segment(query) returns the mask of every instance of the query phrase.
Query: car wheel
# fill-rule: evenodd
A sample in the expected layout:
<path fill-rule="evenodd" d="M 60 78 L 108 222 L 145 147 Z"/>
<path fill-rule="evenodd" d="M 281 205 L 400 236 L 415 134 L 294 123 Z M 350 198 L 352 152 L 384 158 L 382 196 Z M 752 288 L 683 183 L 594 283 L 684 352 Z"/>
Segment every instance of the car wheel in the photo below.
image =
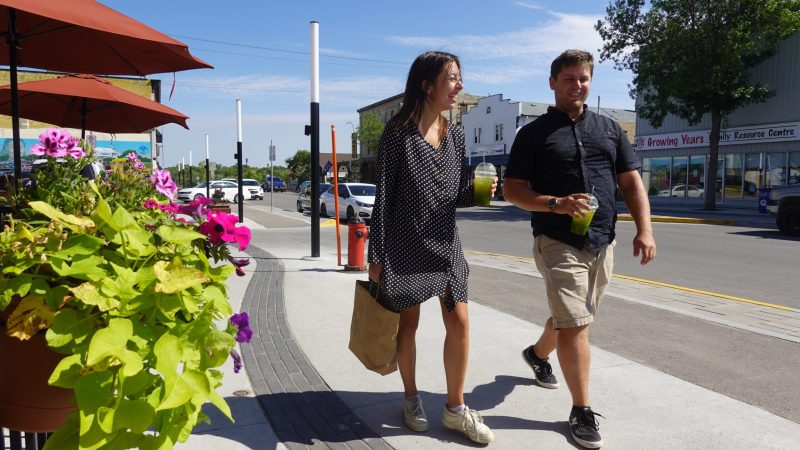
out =
<path fill-rule="evenodd" d="M 302 205 L 300 201 L 297 201 L 297 212 L 298 212 L 302 213 L 303 211 Z"/>
<path fill-rule="evenodd" d="M 206 197 L 202 194 L 199 193 L 197 194 L 193 197 L 193 201 L 194 199 L 195 201 L 201 198 L 202 198 Z"/>
<path fill-rule="evenodd" d="M 324 203 L 322 203 L 320 207 L 320 215 L 324 217 L 328 217 L 328 214 L 327 209 Z"/>
<path fill-rule="evenodd" d="M 237 193 L 234 197 L 233 202 L 238 204 L 239 202 L 240 197 Z"/>
<path fill-rule="evenodd" d="M 348 225 L 350 223 L 351 219 L 353 219 L 355 215 L 353 208 L 350 206 L 348 206 L 346 213 L 346 217 Z"/>
<path fill-rule="evenodd" d="M 800 206 L 789 206 L 785 207 L 780 207 L 777 218 L 777 226 L 782 233 L 793 236 L 800 236 Z"/>

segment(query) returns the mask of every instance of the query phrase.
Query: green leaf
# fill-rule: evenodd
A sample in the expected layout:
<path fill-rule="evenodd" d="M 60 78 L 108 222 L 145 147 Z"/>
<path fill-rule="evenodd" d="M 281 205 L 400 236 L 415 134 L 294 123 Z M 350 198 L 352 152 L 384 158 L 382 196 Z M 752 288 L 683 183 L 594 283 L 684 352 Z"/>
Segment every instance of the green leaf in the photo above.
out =
<path fill-rule="evenodd" d="M 156 343 L 154 349 L 154 353 L 156 357 L 156 370 L 163 376 L 167 389 L 174 384 L 177 377 L 177 369 L 183 353 L 181 341 L 178 337 L 168 334 L 164 334 Z"/>
<path fill-rule="evenodd" d="M 81 411 L 88 412 L 95 411 L 102 407 L 107 407 L 114 404 L 114 389 L 113 376 L 111 372 L 92 372 L 79 378 L 75 384 L 76 401 L 78 406 Z"/>
<path fill-rule="evenodd" d="M 207 303 L 212 305 L 213 309 L 224 316 L 230 316 L 233 312 L 224 289 L 224 285 L 212 284 L 204 287 L 202 294 Z"/>
<path fill-rule="evenodd" d="M 129 319 L 116 318 L 110 320 L 108 327 L 97 331 L 93 337 L 89 346 L 89 350 L 87 356 L 87 366 L 93 366 L 98 364 L 109 357 L 113 357 L 118 359 L 122 359 L 126 350 L 126 344 L 128 340 L 132 335 L 132 325 Z"/>
<path fill-rule="evenodd" d="M 107 295 L 100 291 L 98 287 L 98 283 L 86 282 L 78 286 L 70 289 L 77 299 L 88 305 L 96 305 L 100 311 L 106 311 L 119 307 L 119 302 L 117 299 Z M 109 280 L 108 278 L 104 278 L 103 281 Z"/>
<path fill-rule="evenodd" d="M 111 241 L 118 245 L 117 251 L 127 258 L 132 259 L 138 259 L 145 258 L 157 252 L 157 248 L 153 243 L 154 240 L 151 232 L 143 229 L 123 229 Z"/>
<path fill-rule="evenodd" d="M 63 358 L 56 367 L 48 380 L 48 384 L 69 389 L 74 388 L 76 383 L 81 376 L 82 371 L 84 367 L 81 361 L 81 354 L 75 354 Z"/>
<path fill-rule="evenodd" d="M 191 400 L 196 404 L 201 404 L 207 400 L 210 394 L 211 390 L 208 378 L 203 372 L 192 369 L 186 369 L 176 380 L 171 388 L 167 388 L 164 399 L 155 410 L 162 410 L 180 407 Z"/>
<path fill-rule="evenodd" d="M 92 331 L 92 324 L 87 317 L 78 318 L 76 310 L 69 308 L 65 308 L 58 311 L 53 318 L 53 324 L 47 331 L 46 337 L 49 346 L 57 350 L 69 346 L 69 348 L 83 343 Z"/>
<path fill-rule="evenodd" d="M 134 433 L 142 433 L 147 430 L 150 425 L 155 414 L 155 409 L 144 400 L 122 400 L 114 413 L 113 419 L 113 429 L 116 430 L 129 428 Z"/>
<path fill-rule="evenodd" d="M 95 281 L 107 277 L 108 273 L 104 270 L 105 260 L 100 257 L 92 255 L 76 255 L 70 264 L 65 260 L 59 258 L 53 257 L 49 260 L 51 266 L 56 273 L 63 277 L 71 277 L 83 280 Z"/>
<path fill-rule="evenodd" d="M 169 264 L 164 261 L 159 261 L 154 264 L 154 271 L 158 282 L 155 288 L 155 292 L 168 293 L 175 293 L 201 284 L 209 280 L 208 276 L 202 272 L 193 268 L 182 265 L 178 259 Z"/>
<path fill-rule="evenodd" d="M 29 202 L 29 207 L 53 220 L 57 221 L 74 231 L 79 232 L 86 233 L 95 228 L 95 223 L 90 219 L 86 217 L 79 217 L 72 215 L 65 214 L 47 203 L 39 201 Z"/>
<path fill-rule="evenodd" d="M 79 417 L 77 413 L 73 413 L 68 416 L 66 423 L 47 438 L 43 450 L 53 450 L 74 449 L 79 447 Z"/>
<path fill-rule="evenodd" d="M 53 253 L 51 255 L 61 259 L 67 260 L 76 255 L 95 255 L 103 245 L 103 240 L 91 235 L 83 234 L 73 234 L 63 244 L 61 250 Z"/>
<path fill-rule="evenodd" d="M 228 358 L 231 350 L 235 344 L 235 338 L 227 333 L 215 329 L 206 333 L 203 346 L 204 350 L 201 354 L 203 355 L 202 366 L 203 369 L 221 366 Z"/>
<path fill-rule="evenodd" d="M 209 398 L 212 404 L 216 406 L 231 422 L 235 423 L 230 407 L 225 399 L 216 391 L 211 391 Z"/>
<path fill-rule="evenodd" d="M 140 227 L 135 219 L 127 210 L 122 207 L 118 207 L 114 212 L 112 217 L 115 223 L 119 226 L 121 230 L 128 229 L 140 229 Z"/>
<path fill-rule="evenodd" d="M 196 231 L 188 229 L 184 227 L 165 225 L 161 225 L 156 231 L 166 242 L 178 245 L 187 245 L 198 239 L 205 239 L 206 237 L 202 234 Z"/>

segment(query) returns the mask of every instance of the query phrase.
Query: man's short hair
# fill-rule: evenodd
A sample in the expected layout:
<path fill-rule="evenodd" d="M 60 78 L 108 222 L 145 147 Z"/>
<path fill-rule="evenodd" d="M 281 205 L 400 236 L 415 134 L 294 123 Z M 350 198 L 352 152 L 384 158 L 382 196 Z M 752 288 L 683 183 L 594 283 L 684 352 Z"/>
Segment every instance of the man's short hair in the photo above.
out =
<path fill-rule="evenodd" d="M 585 64 L 589 65 L 590 72 L 593 76 L 593 71 L 594 61 L 591 53 L 583 50 L 575 49 L 568 49 L 560 54 L 552 63 L 550 74 L 554 80 L 564 67 Z"/>

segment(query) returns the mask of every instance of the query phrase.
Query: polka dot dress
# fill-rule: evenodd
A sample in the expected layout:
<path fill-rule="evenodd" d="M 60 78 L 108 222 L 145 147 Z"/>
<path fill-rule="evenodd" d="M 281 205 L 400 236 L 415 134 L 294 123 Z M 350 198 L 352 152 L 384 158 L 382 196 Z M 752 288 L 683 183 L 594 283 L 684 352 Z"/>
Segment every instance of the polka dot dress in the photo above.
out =
<path fill-rule="evenodd" d="M 387 126 L 380 140 L 376 179 L 376 197 L 370 227 L 368 259 L 370 263 L 380 263 L 384 265 L 382 280 L 387 303 L 395 311 L 416 305 L 436 296 L 443 297 L 448 310 L 453 311 L 456 302 L 467 302 L 467 281 L 469 269 L 463 253 L 455 222 L 455 208 L 474 205 L 469 166 L 464 163 L 465 145 L 463 130 L 451 124 L 438 149 L 432 147 L 420 134 L 415 124 L 406 126 Z"/>

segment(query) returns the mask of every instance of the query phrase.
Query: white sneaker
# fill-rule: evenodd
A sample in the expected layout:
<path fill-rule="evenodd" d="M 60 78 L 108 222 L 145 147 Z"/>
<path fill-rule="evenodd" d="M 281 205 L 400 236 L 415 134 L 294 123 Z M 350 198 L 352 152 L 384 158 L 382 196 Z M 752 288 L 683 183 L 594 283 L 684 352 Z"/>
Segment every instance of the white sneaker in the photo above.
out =
<path fill-rule="evenodd" d="M 465 410 L 459 413 L 452 412 L 445 404 L 442 420 L 443 425 L 447 428 L 459 431 L 465 434 L 471 440 L 478 443 L 487 444 L 493 442 L 495 438 L 494 434 L 490 428 L 483 423 L 483 419 L 477 411 L 472 410 L 465 406 Z"/>
<path fill-rule="evenodd" d="M 428 419 L 423 407 L 423 403 L 419 395 L 415 395 L 404 400 L 404 420 L 407 427 L 412 430 L 418 432 L 423 432 L 428 430 Z"/>

